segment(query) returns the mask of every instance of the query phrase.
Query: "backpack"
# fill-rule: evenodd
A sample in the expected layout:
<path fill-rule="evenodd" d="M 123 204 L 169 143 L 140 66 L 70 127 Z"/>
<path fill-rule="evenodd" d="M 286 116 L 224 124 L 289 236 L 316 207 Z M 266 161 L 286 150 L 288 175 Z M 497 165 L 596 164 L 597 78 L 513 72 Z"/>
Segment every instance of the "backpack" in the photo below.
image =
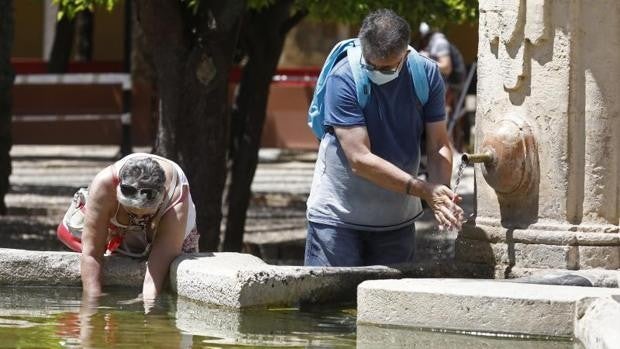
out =
<path fill-rule="evenodd" d="M 452 70 L 451 74 L 447 77 L 447 82 L 454 85 L 458 85 L 462 84 L 465 80 L 466 76 L 466 69 L 463 57 L 461 53 L 456 46 L 450 43 L 450 57 L 452 65 Z"/>
<path fill-rule="evenodd" d="M 309 108 L 307 121 L 310 128 L 318 139 L 322 139 L 325 133 L 324 126 L 324 103 L 326 88 L 325 84 L 327 79 L 335 65 L 346 56 L 351 67 L 356 89 L 357 100 L 362 109 L 366 106 L 371 90 L 371 84 L 366 74 L 362 71 L 361 64 L 361 44 L 357 38 L 343 40 L 336 44 L 327 57 L 319 75 L 315 88 L 312 101 Z M 429 86 L 424 65 L 425 58 L 418 54 L 413 48 L 409 47 L 410 52 L 407 58 L 409 71 L 412 78 L 414 90 L 419 102 L 424 106 L 428 100 L 429 92 Z"/>

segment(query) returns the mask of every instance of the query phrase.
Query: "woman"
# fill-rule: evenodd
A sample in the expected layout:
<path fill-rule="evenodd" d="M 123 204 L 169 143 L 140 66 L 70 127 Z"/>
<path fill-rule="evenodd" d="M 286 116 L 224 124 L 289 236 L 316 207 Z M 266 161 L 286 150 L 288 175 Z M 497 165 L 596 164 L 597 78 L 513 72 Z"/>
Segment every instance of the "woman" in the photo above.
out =
<path fill-rule="evenodd" d="M 140 258 L 148 258 L 147 269 L 143 284 L 143 299 L 153 299 L 160 293 L 168 272 L 170 263 L 183 252 L 197 252 L 198 236 L 195 223 L 196 211 L 190 194 L 188 181 L 181 168 L 172 161 L 152 154 L 136 153 L 125 157 L 98 173 L 91 183 L 87 192 L 79 191 L 74 199 L 74 203 L 58 228 L 57 233 L 60 240 L 73 250 L 81 253 L 81 276 L 84 293 L 91 296 L 101 295 L 101 282 L 104 254 L 115 253 Z M 75 224 L 76 220 L 84 224 Z"/>

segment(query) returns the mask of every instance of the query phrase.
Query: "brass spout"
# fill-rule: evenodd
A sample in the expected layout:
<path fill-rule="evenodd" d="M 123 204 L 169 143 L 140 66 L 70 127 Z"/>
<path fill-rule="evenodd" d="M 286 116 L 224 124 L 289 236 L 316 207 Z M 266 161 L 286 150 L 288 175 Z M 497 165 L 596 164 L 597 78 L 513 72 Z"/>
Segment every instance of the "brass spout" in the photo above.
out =
<path fill-rule="evenodd" d="M 488 149 L 480 153 L 469 154 L 467 153 L 463 153 L 461 158 L 463 162 L 468 164 L 475 163 L 480 163 L 489 164 L 493 162 L 494 160 L 494 156 L 493 152 Z"/>

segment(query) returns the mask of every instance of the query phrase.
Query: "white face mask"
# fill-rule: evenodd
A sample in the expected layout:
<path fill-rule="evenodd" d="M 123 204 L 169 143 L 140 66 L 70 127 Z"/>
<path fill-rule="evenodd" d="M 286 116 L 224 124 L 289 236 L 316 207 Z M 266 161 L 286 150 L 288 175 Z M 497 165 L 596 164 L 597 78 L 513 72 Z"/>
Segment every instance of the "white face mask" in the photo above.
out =
<path fill-rule="evenodd" d="M 378 70 L 374 70 L 364 69 L 366 72 L 369 79 L 374 83 L 378 85 L 382 85 L 387 83 L 397 78 L 403 65 L 404 57 L 396 71 L 392 72 L 383 72 Z M 364 58 L 362 57 L 363 66 L 366 64 Z"/>
<path fill-rule="evenodd" d="M 398 71 L 394 73 L 383 73 L 379 71 L 367 71 L 368 78 L 374 83 L 378 85 L 382 85 L 387 83 L 397 78 L 399 74 L 399 71 Z"/>

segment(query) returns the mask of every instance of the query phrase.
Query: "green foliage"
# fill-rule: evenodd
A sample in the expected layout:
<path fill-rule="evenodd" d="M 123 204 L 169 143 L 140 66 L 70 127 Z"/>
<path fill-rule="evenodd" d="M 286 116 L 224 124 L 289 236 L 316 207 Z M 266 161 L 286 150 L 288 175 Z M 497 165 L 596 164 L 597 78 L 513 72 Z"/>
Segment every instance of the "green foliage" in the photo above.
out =
<path fill-rule="evenodd" d="M 101 6 L 105 7 L 110 12 L 119 0 L 53 0 L 54 4 L 58 5 L 59 11 L 58 9 L 57 20 L 61 20 L 65 15 L 69 18 L 73 18 L 77 13 L 81 11 L 88 10 L 93 11 L 95 6 Z"/>
<path fill-rule="evenodd" d="M 355 0 L 294 0 L 294 10 L 306 10 L 312 18 L 322 20 L 358 24 L 370 11 L 382 8 L 390 8 L 408 20 L 411 24 L 416 25 L 421 21 L 425 21 L 434 26 L 442 26 L 450 22 L 455 23 L 472 22 L 477 19 L 478 11 L 478 0 L 367 0 L 363 1 Z M 67 15 L 70 19 L 78 12 L 86 9 L 93 10 L 95 6 L 102 6 L 110 10 L 117 4 L 119 0 L 52 0 L 59 5 L 58 20 Z M 262 9 L 279 0 L 248 0 L 248 6 L 253 9 Z M 200 0 L 179 0 L 195 11 Z"/>
<path fill-rule="evenodd" d="M 390 8 L 405 18 L 413 25 L 423 21 L 435 26 L 442 26 L 449 22 L 456 23 L 473 22 L 477 20 L 478 10 L 478 0 L 427 0 L 423 1 L 407 0 L 367 0 L 363 1 L 355 0 L 295 0 L 294 6 L 295 10 L 307 10 L 311 18 L 322 20 L 355 24 L 359 24 L 370 11 L 382 8 Z M 260 9 L 265 7 L 278 0 L 248 0 L 249 8 Z"/>
<path fill-rule="evenodd" d="M 424 1 L 404 0 L 375 0 L 357 1 L 353 0 L 341 1 L 303 0 L 298 0 L 298 5 L 304 6 L 309 9 L 310 15 L 315 18 L 333 20 L 339 20 L 354 24 L 359 23 L 370 11 L 382 8 L 390 8 L 413 24 L 425 21 L 433 25 L 441 26 L 448 22 L 453 22 L 460 23 L 470 21 L 474 21 L 477 17 L 477 0 L 428 0 Z"/>

